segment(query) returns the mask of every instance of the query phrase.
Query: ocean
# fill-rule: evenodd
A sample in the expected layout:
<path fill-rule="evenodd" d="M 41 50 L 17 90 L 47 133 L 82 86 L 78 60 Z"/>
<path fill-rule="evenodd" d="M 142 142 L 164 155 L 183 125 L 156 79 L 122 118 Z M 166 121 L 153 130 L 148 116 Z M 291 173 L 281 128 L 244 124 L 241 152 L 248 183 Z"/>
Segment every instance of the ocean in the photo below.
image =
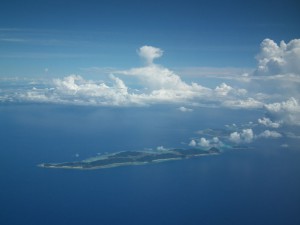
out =
<path fill-rule="evenodd" d="M 187 147 L 189 138 L 197 136 L 196 131 L 202 129 L 223 127 L 231 121 L 252 121 L 262 112 L 242 112 L 243 117 L 237 116 L 241 112 L 228 110 L 220 112 L 216 109 L 200 109 L 196 112 L 188 113 L 178 112 L 173 106 L 134 108 L 104 108 L 50 105 L 14 104 L 15 105 L 0 105 L 0 224 L 7 225 L 69 225 L 97 224 L 110 225 L 157 225 L 176 224 L 203 225 L 269 225 L 300 225 L 300 157 L 299 140 L 262 140 L 254 143 L 250 149 L 226 150 L 218 155 L 139 166 L 129 166 L 87 171 L 77 170 L 43 169 L 35 165 L 44 162 L 59 162 L 79 160 L 101 153 L 128 150 L 154 149 L 158 146 L 171 147 Z M 289 143 L 289 148 L 280 147 L 281 143 Z"/>

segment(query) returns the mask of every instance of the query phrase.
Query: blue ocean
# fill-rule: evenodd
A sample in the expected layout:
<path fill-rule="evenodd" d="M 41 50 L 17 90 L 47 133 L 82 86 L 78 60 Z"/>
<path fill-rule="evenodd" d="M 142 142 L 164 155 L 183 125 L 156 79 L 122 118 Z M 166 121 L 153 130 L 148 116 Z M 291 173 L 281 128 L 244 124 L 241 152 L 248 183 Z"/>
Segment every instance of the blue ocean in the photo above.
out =
<path fill-rule="evenodd" d="M 7 225 L 87 225 L 99 224 L 108 225 L 185 225 L 300 225 L 300 157 L 299 140 L 290 140 L 258 141 L 250 149 L 228 150 L 219 155 L 139 166 L 128 166 L 96 170 L 67 170 L 39 168 L 35 165 L 44 162 L 60 162 L 81 160 L 101 153 L 128 150 L 154 149 L 158 146 L 186 148 L 190 137 L 197 136 L 196 131 L 201 129 L 222 127 L 238 119 L 248 121 L 255 120 L 260 112 L 243 112 L 243 117 L 237 115 L 238 111 L 233 110 L 203 109 L 190 113 L 179 112 L 172 106 L 133 108 L 106 108 L 32 104 L 0 105 L 0 224 Z M 281 143 L 289 143 L 289 148 L 281 148 Z"/>

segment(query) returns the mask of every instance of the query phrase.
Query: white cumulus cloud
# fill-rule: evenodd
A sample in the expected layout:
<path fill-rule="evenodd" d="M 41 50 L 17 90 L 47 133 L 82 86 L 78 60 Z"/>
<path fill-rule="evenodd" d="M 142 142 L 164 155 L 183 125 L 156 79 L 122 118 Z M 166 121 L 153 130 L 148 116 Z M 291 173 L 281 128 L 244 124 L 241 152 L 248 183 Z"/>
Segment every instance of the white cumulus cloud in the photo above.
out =
<path fill-rule="evenodd" d="M 261 44 L 261 48 L 259 53 L 256 58 L 258 61 L 258 67 L 254 74 L 261 75 L 266 75 L 287 74 L 295 74 L 300 75 L 300 39 L 294 39 L 287 43 L 281 41 L 279 45 L 270 39 L 265 39 Z"/>
<path fill-rule="evenodd" d="M 258 135 L 258 137 L 267 138 L 279 138 L 283 136 L 279 133 L 280 132 L 274 131 L 266 130 L 264 131 Z"/>
<path fill-rule="evenodd" d="M 234 132 L 230 134 L 229 140 L 235 143 L 240 143 L 241 141 L 241 137 L 240 133 L 236 132 Z"/>
<path fill-rule="evenodd" d="M 259 117 L 258 121 L 260 125 L 261 124 L 267 127 L 275 128 L 279 128 L 281 123 L 282 122 L 274 122 L 269 119 L 270 118 L 263 117 L 261 120 Z"/>
<path fill-rule="evenodd" d="M 196 141 L 193 139 L 192 139 L 189 144 L 189 146 L 194 147 L 197 145 Z"/>
<path fill-rule="evenodd" d="M 231 91 L 232 91 L 233 88 L 225 83 L 220 84 L 222 85 L 216 87 L 215 90 L 216 93 L 220 95 L 225 96 Z"/>
<path fill-rule="evenodd" d="M 219 139 L 218 137 L 213 137 L 212 139 L 208 139 L 204 137 L 200 137 L 202 138 L 198 139 L 198 142 L 194 139 L 191 140 L 189 144 L 189 146 L 194 147 L 198 146 L 197 145 L 203 148 L 207 149 L 213 147 L 219 147 L 223 146 L 223 144 Z"/>
<path fill-rule="evenodd" d="M 248 143 L 252 141 L 254 137 L 253 130 L 251 129 L 244 129 L 241 134 L 241 136 L 244 140 L 244 141 Z"/>
<path fill-rule="evenodd" d="M 254 138 L 254 134 L 252 129 L 251 128 L 249 129 L 244 129 L 240 132 L 237 132 L 237 131 L 230 134 L 229 139 L 231 141 L 238 144 L 239 143 L 244 143 L 242 142 L 248 143 L 252 142 Z"/>
<path fill-rule="evenodd" d="M 169 69 L 154 63 L 154 59 L 160 58 L 163 54 L 162 49 L 151 46 L 142 46 L 138 51 L 139 56 L 146 60 L 147 64 L 142 67 L 133 68 L 125 70 L 109 70 L 110 76 L 102 81 L 89 80 L 80 75 L 70 75 L 63 78 L 56 79 L 46 84 L 36 79 L 35 84 L 31 83 L 16 85 L 12 88 L 8 86 L 0 87 L 0 102 L 17 102 L 21 101 L 38 102 L 46 102 L 66 104 L 107 106 L 140 106 L 169 103 L 176 104 L 177 109 L 183 112 L 189 112 L 193 110 L 187 106 L 194 108 L 199 106 L 210 107 L 222 107 L 240 109 L 265 109 L 274 116 L 275 120 L 270 122 L 263 118 L 260 122 L 268 127 L 275 128 L 277 122 L 284 116 L 284 121 L 288 121 L 292 123 L 300 124 L 298 105 L 300 95 L 297 84 L 294 81 L 294 96 L 289 93 L 283 96 L 281 92 L 272 94 L 258 91 L 256 86 L 252 84 L 253 80 L 260 80 L 259 76 L 247 76 L 251 81 L 247 84 L 228 79 L 225 84 L 224 80 L 214 87 L 207 87 L 202 85 L 202 83 L 193 81 L 188 82 L 183 80 L 178 74 Z M 285 60 L 290 65 L 297 57 L 298 41 L 294 40 L 287 44 L 282 43 L 279 47 L 269 39 L 263 42 L 261 53 L 258 58 L 260 66 L 270 64 L 264 62 L 272 56 L 276 57 L 283 48 L 285 52 Z M 283 97 L 290 100 L 282 102 Z M 274 91 L 279 91 L 284 89 L 277 89 Z M 295 79 L 295 73 L 292 78 Z M 247 85 L 250 87 L 246 90 Z M 129 86 L 133 83 L 133 87 Z"/>
<path fill-rule="evenodd" d="M 151 65 L 149 66 L 137 68 L 133 68 L 129 70 L 115 72 L 124 75 L 133 76 L 137 78 L 143 85 L 145 87 L 151 90 L 157 90 L 161 89 L 183 91 L 188 94 L 192 92 L 210 90 L 207 88 L 203 87 L 199 84 L 193 83 L 190 85 L 181 80 L 180 76 L 176 74 L 172 71 L 168 69 L 161 66 L 155 65 Z"/>
<path fill-rule="evenodd" d="M 218 137 L 214 137 L 212 140 L 213 143 L 219 143 L 220 141 Z"/>
<path fill-rule="evenodd" d="M 204 148 L 210 147 L 210 141 L 205 138 L 201 137 L 203 138 L 200 138 L 200 140 L 198 144 L 202 147 L 206 147 Z"/>
<path fill-rule="evenodd" d="M 71 75 L 62 79 L 57 79 L 53 80 L 54 86 L 52 93 L 47 93 L 58 98 L 59 102 L 74 102 L 80 104 L 105 105 L 126 105 L 130 102 L 134 102 L 134 96 L 129 95 L 127 86 L 125 85 L 123 81 L 116 77 L 112 76 L 110 77 L 113 82 L 113 86 L 109 86 L 102 82 L 98 83 L 93 81 L 86 80 L 78 75 Z"/>
<path fill-rule="evenodd" d="M 159 48 L 154 47 L 152 46 L 148 46 L 146 45 L 141 47 L 138 52 L 139 56 L 145 59 L 147 64 L 149 65 L 153 64 L 153 60 L 162 56 L 163 55 L 163 51 Z"/>
<path fill-rule="evenodd" d="M 282 102 L 277 102 L 269 104 L 266 104 L 265 107 L 270 113 L 277 117 L 284 122 L 291 125 L 300 125 L 300 106 L 296 98 L 292 97 L 287 100 Z"/>

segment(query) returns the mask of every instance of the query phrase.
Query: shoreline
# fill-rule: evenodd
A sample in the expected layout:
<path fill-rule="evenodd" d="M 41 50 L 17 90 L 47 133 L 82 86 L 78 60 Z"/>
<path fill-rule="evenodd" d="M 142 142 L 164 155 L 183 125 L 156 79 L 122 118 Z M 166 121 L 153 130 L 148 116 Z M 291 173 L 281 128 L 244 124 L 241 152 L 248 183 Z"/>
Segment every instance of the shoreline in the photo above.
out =
<path fill-rule="evenodd" d="M 72 162 L 54 163 L 43 163 L 36 165 L 41 168 L 58 169 L 90 170 L 102 169 L 118 167 L 123 166 L 134 166 L 150 164 L 161 163 L 169 161 L 178 160 L 188 159 L 193 158 L 204 156 L 214 155 L 218 155 L 222 152 L 216 148 L 212 148 L 208 150 L 196 149 L 187 149 L 189 150 L 179 149 L 168 150 L 161 152 L 156 152 L 130 151 L 126 151 L 109 154 L 105 155 L 105 156 L 86 159 L 81 161 Z"/>

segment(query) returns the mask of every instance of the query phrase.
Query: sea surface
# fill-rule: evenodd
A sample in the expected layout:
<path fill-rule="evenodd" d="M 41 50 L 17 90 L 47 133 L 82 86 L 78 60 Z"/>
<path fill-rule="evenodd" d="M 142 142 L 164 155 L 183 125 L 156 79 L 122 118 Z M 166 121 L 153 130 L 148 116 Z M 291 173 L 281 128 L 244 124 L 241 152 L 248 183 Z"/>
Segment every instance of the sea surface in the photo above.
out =
<path fill-rule="evenodd" d="M 162 108 L 149 107 L 132 109 L 126 108 L 102 108 L 67 106 L 13 104 L 15 105 L 0 105 L 0 224 L 7 225 L 81 225 L 85 224 L 122 225 L 164 225 L 168 224 L 211 225 L 300 225 L 300 159 L 299 140 L 289 140 L 259 141 L 254 144 L 251 149 L 235 150 L 225 150 L 221 155 L 201 157 L 187 160 L 181 160 L 141 166 L 129 166 L 97 170 L 67 170 L 38 168 L 36 165 L 43 162 L 58 162 L 80 160 L 100 153 L 127 150 L 142 150 L 159 146 L 170 147 L 185 147 L 191 137 L 196 136 L 195 132 L 200 129 L 221 127 L 240 118 L 245 121 L 255 120 L 260 112 L 243 112 L 243 117 L 239 117 L 237 111 L 225 111 L 219 112 L 215 109 L 204 109 L 191 113 L 181 113 L 171 106 Z M 289 148 L 280 147 L 281 143 L 289 143 Z"/>

